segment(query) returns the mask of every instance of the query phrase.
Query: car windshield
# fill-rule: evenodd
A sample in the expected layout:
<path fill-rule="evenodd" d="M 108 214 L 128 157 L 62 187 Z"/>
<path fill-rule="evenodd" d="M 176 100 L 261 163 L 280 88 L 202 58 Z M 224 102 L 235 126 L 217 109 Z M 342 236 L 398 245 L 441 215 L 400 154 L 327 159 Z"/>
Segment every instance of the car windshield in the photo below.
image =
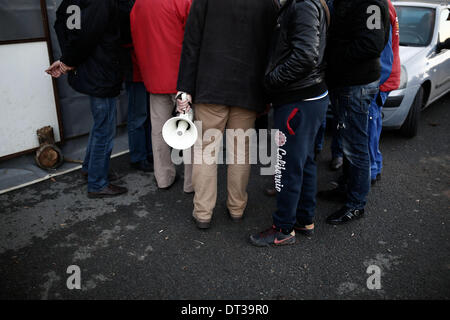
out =
<path fill-rule="evenodd" d="M 400 46 L 415 46 L 417 47 L 426 46 L 431 42 L 434 28 L 435 14 L 435 10 L 431 8 L 401 6 L 397 6 L 396 9 L 398 17 L 400 34 Z"/>

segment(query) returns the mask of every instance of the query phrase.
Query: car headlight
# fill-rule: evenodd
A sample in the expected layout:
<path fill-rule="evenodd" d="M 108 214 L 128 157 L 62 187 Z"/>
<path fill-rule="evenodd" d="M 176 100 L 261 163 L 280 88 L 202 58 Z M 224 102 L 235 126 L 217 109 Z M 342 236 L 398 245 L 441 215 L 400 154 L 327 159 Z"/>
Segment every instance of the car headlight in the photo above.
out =
<path fill-rule="evenodd" d="M 401 66 L 401 71 L 400 84 L 398 89 L 402 89 L 406 88 L 408 80 L 408 76 L 407 71 L 404 65 Z"/>

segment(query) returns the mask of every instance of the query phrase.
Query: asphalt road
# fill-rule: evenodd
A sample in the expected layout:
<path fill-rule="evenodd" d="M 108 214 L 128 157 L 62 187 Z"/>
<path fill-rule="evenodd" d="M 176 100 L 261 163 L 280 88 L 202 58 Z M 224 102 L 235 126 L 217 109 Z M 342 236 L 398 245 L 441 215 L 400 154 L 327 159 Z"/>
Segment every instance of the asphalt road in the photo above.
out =
<path fill-rule="evenodd" d="M 450 299 L 450 96 L 448 95 L 423 112 L 418 137 L 406 140 L 393 132 L 384 132 L 381 146 L 385 160 L 382 180 L 371 190 L 365 218 L 347 225 L 336 227 L 325 224 L 325 217 L 340 206 L 333 202 L 319 201 L 317 210 L 316 233 L 311 239 L 300 236 L 296 245 L 278 248 L 256 248 L 247 243 L 248 235 L 271 225 L 271 214 L 275 207 L 274 199 L 263 196 L 263 189 L 270 181 L 270 177 L 260 176 L 258 168 L 254 166 L 249 188 L 249 202 L 244 221 L 239 224 L 232 223 L 226 215 L 225 169 L 220 167 L 219 194 L 211 230 L 198 231 L 191 220 L 192 196 L 182 194 L 182 184 L 178 183 L 169 191 L 158 191 L 151 175 L 130 171 L 127 155 L 113 160 L 112 167 L 123 176 L 122 181 L 131 190 L 126 197 L 106 200 L 90 200 L 86 198 L 86 186 L 78 171 L 0 196 L 0 299 L 392 299 Z M 337 175 L 326 168 L 331 155 L 327 152 L 322 155 L 319 166 L 319 187 L 324 188 Z M 81 290 L 67 290 L 66 281 L 69 276 L 66 272 L 69 265 L 78 265 L 81 270 Z M 381 290 L 370 290 L 367 286 L 367 267 L 376 264 L 381 270 Z"/>

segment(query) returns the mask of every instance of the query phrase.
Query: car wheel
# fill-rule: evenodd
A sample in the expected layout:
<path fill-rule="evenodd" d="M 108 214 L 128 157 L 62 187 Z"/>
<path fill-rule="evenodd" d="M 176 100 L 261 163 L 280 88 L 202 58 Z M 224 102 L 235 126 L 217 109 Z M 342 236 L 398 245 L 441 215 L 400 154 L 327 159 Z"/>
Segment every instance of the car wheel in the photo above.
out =
<path fill-rule="evenodd" d="M 418 131 L 419 121 L 423 102 L 423 98 L 424 90 L 421 86 L 418 91 L 412 104 L 408 114 L 400 130 L 400 134 L 407 138 L 411 138 L 416 136 Z"/>

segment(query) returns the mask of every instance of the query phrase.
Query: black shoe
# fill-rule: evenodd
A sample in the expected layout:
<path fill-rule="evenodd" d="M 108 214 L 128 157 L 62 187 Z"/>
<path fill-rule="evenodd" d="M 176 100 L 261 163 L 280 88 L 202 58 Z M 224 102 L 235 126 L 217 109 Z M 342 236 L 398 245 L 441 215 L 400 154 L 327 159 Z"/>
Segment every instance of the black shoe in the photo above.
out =
<path fill-rule="evenodd" d="M 135 163 L 130 163 L 130 166 L 135 169 L 140 171 L 147 172 L 153 172 L 154 170 L 153 164 L 151 163 L 147 160 L 143 160 Z"/>
<path fill-rule="evenodd" d="M 178 173 L 176 173 L 174 180 L 169 186 L 163 188 L 159 188 L 159 189 L 164 190 L 168 190 L 180 179 L 180 175 L 179 177 Z"/>
<path fill-rule="evenodd" d="M 328 217 L 326 221 L 329 224 L 336 225 L 340 225 L 360 218 L 363 217 L 364 213 L 364 209 L 353 209 L 345 206 L 340 209 Z"/>
<path fill-rule="evenodd" d="M 375 179 L 371 180 L 371 184 L 372 186 L 376 184 L 380 179 L 381 181 L 381 174 L 377 174 Z"/>
<path fill-rule="evenodd" d="M 332 189 L 328 190 L 319 191 L 316 196 L 323 200 L 334 201 L 344 203 L 346 202 L 347 198 L 347 194 L 344 188 L 338 185 L 338 186 Z"/>
<path fill-rule="evenodd" d="M 227 208 L 227 211 L 228 215 L 233 222 L 239 222 L 243 220 L 243 215 L 239 216 L 238 216 L 231 214 L 231 213 Z"/>
<path fill-rule="evenodd" d="M 119 179 L 119 177 L 116 173 L 112 171 L 113 172 L 108 173 L 108 179 L 111 183 L 111 181 L 115 181 Z M 86 172 L 82 170 L 80 171 L 83 178 L 87 181 L 88 179 L 88 172 Z"/>
<path fill-rule="evenodd" d="M 274 226 L 264 231 L 250 236 L 250 242 L 254 245 L 260 247 L 276 246 L 287 245 L 295 244 L 296 240 L 295 235 L 295 230 L 286 235 L 279 229 Z"/>
<path fill-rule="evenodd" d="M 313 235 L 314 233 L 314 224 L 312 224 L 312 228 L 307 228 L 307 226 L 303 224 L 299 224 L 297 221 L 295 225 L 294 226 L 294 231 L 295 229 L 296 233 L 299 233 L 309 237 Z"/>
<path fill-rule="evenodd" d="M 343 157 L 336 157 L 335 159 L 334 157 L 330 163 L 330 169 L 334 171 L 336 171 L 340 169 L 342 167 L 343 163 Z"/>
<path fill-rule="evenodd" d="M 195 223 L 197 228 L 200 229 L 205 230 L 210 228 L 211 222 L 212 221 L 205 222 L 199 221 L 195 216 L 193 211 L 192 215 L 192 219 L 193 219 Z"/>
<path fill-rule="evenodd" d="M 121 195 L 128 192 L 127 188 L 110 184 L 102 190 L 98 192 L 88 192 L 88 197 L 91 198 L 100 198 L 113 197 Z"/>

